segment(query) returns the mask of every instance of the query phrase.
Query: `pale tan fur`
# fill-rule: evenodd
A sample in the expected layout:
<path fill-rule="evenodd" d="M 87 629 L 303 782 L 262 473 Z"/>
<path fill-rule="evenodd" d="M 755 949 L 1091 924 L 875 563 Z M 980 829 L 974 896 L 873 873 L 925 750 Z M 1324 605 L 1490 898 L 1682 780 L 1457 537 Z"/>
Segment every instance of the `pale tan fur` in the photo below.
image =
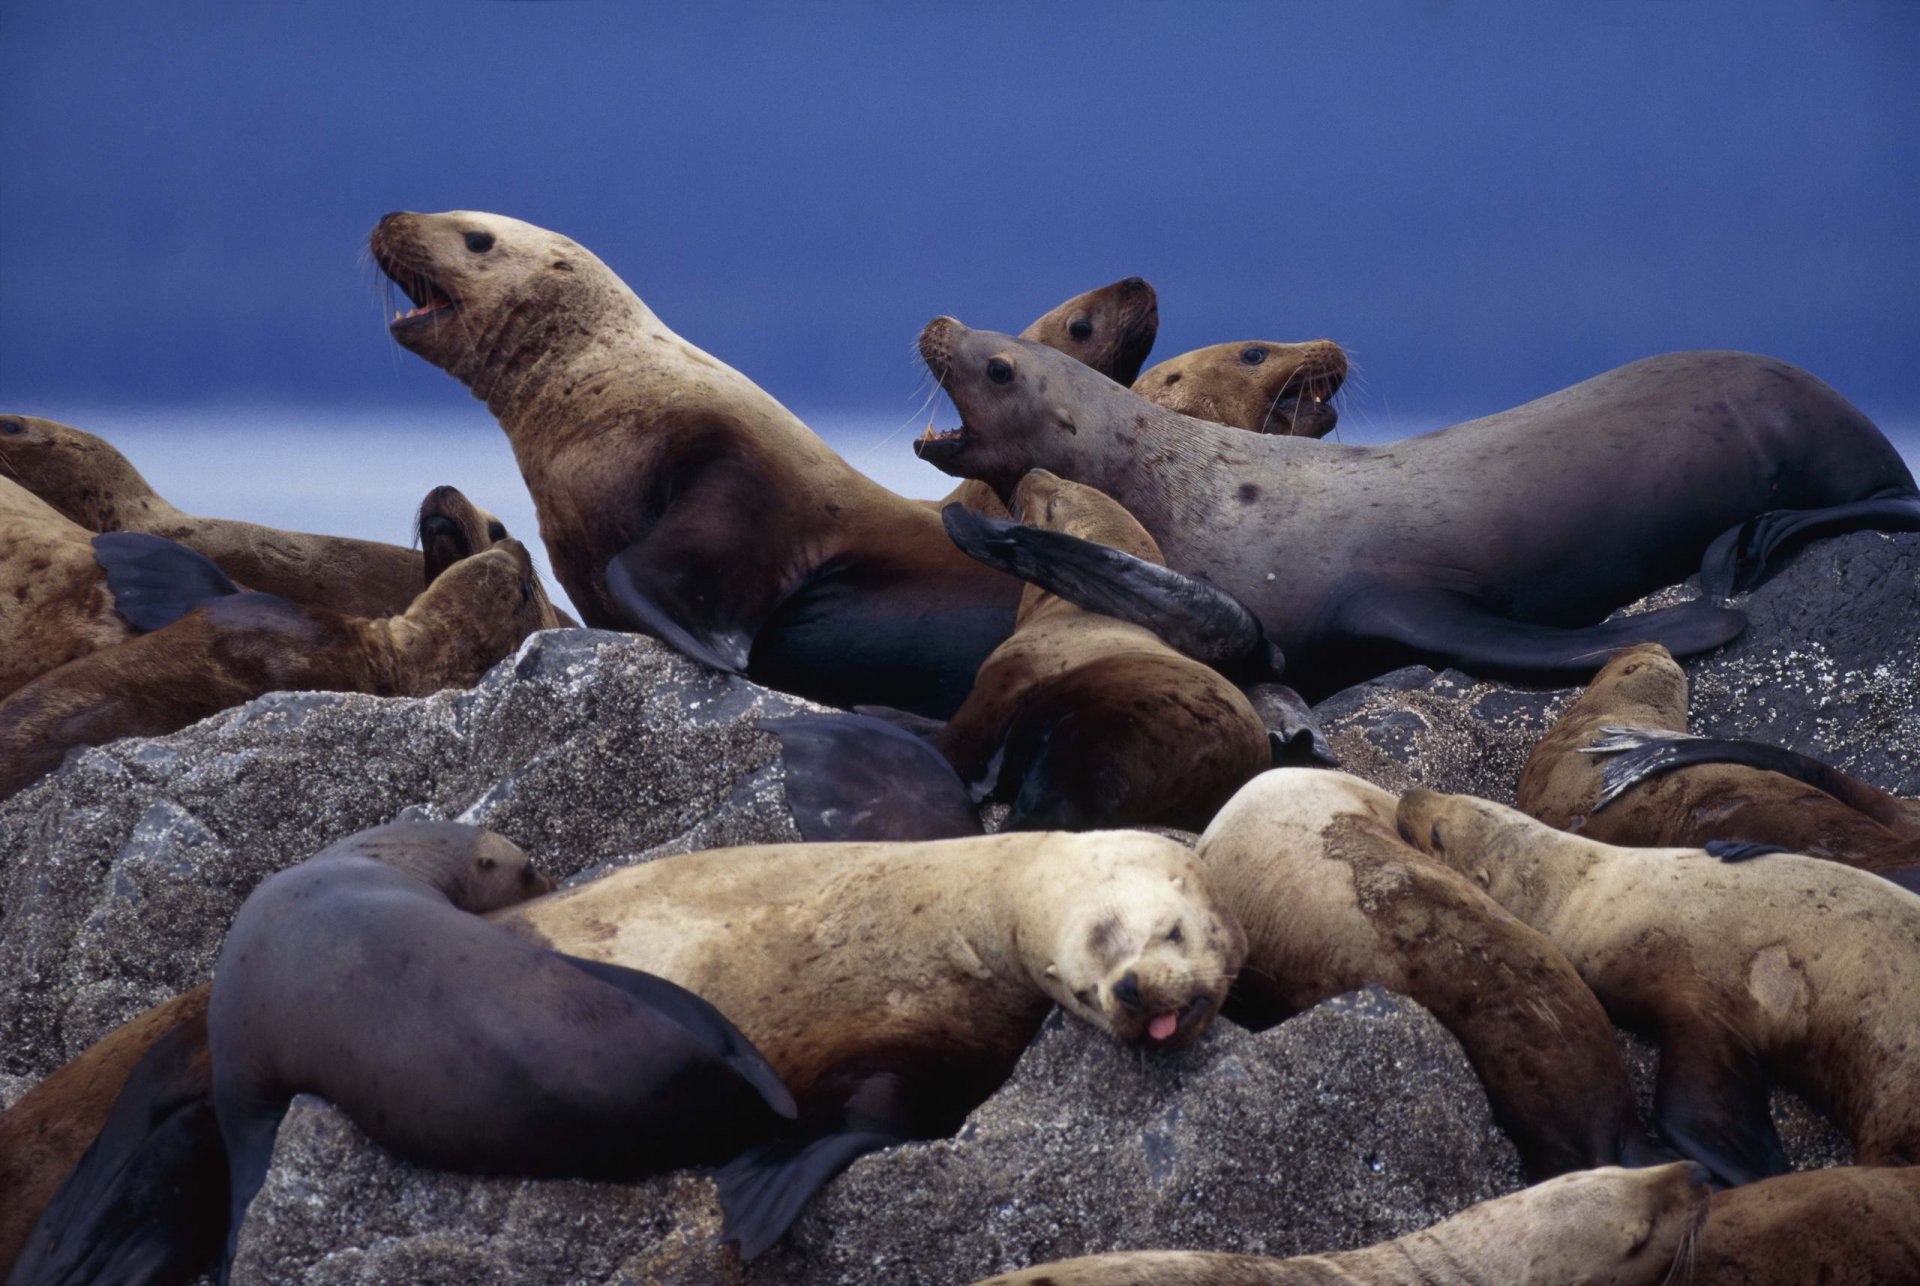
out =
<path fill-rule="evenodd" d="M 0 477 L 0 699 L 32 679 L 63 664 L 134 636 L 131 627 L 117 614 L 104 572 L 94 558 L 89 533 L 13 482 Z"/>
<path fill-rule="evenodd" d="M 1214 345 L 1180 354 L 1143 371 L 1132 385 L 1133 391 L 1162 407 L 1181 414 L 1258 433 L 1320 437 L 1333 428 L 1337 418 L 1327 403 L 1344 379 L 1348 364 L 1340 346 L 1329 339 L 1290 344 L 1265 341 L 1245 341 Z M 1300 397 L 1302 414 L 1290 416 L 1279 407 L 1282 397 Z M 1265 351 L 1264 361 L 1248 365 L 1242 356 L 1250 347 Z"/>

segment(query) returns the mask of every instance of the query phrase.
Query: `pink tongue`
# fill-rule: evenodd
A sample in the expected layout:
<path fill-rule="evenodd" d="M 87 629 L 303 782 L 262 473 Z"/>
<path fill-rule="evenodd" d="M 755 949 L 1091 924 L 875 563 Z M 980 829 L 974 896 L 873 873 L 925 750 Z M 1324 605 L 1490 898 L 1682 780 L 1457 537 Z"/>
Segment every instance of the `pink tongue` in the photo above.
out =
<path fill-rule="evenodd" d="M 1148 1027 L 1148 1033 L 1155 1040 L 1165 1040 L 1173 1034 L 1177 1026 L 1177 1013 L 1165 1013 L 1152 1018 Z"/>

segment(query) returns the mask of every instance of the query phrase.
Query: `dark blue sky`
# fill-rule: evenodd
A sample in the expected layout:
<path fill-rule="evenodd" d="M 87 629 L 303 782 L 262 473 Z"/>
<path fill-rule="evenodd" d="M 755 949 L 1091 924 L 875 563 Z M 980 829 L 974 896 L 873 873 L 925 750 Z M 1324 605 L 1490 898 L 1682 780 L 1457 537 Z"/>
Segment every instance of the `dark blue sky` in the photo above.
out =
<path fill-rule="evenodd" d="M 1333 336 L 1355 352 L 1362 378 L 1348 413 L 1488 412 L 1654 351 L 1730 346 L 1769 352 L 1815 370 L 1884 422 L 1920 416 L 1920 6 L 1910 3 L 1305 3 L 631 4 L 622 2 L 334 4 L 5 0 L 1 7 L 0 410 L 245 401 L 444 407 L 465 393 L 387 340 L 364 232 L 387 209 L 489 208 L 560 229 L 598 252 L 673 326 L 798 407 L 909 415 L 923 386 L 910 341 L 935 313 L 1012 330 L 1068 294 L 1135 272 L 1162 292 L 1161 357 L 1212 341 Z"/>

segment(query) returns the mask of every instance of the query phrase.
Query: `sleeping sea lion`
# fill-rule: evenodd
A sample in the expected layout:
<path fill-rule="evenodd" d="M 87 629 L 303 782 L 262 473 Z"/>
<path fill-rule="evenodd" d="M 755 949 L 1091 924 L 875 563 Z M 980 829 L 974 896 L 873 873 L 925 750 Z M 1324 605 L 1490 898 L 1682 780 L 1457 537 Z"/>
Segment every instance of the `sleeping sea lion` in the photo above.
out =
<path fill-rule="evenodd" d="M 1150 367 L 1132 383 L 1132 390 L 1155 404 L 1181 414 L 1258 433 L 1322 438 L 1336 426 L 1338 417 L 1331 400 L 1346 378 L 1347 362 L 1344 351 L 1330 339 L 1293 344 L 1256 341 L 1220 344 L 1186 352 Z"/>
<path fill-rule="evenodd" d="M 1477 881 L 1496 901 L 1559 945 L 1617 1022 L 1655 1032 L 1662 1048 L 1654 1115 L 1667 1140 L 1730 1184 L 1746 1183 L 1789 1168 L 1769 1112 L 1769 1076 L 1832 1109 L 1864 1165 L 1920 1163 L 1920 981 L 1920 899 L 1873 876 L 1829 861 L 1773 853 L 1731 865 L 1698 849 L 1621 848 L 1563 833 L 1512 809 L 1476 798 L 1416 790 L 1402 797 L 1397 820 L 1404 839 Z"/>

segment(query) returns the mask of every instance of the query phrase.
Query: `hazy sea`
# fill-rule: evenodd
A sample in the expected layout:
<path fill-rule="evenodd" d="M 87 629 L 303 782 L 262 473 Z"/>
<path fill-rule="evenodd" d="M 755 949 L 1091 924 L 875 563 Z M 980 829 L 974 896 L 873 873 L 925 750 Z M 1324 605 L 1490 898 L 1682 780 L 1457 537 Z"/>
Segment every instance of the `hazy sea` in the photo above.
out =
<path fill-rule="evenodd" d="M 152 408 L 43 406 L 29 412 L 96 432 L 121 449 L 161 495 L 188 513 L 253 521 L 285 529 L 312 531 L 410 544 L 418 504 L 432 487 L 451 483 L 525 540 L 557 601 L 566 597 L 551 574 L 529 497 L 503 432 L 478 402 L 465 407 L 407 413 L 299 405 Z M 853 466 L 903 496 L 932 499 L 945 495 L 957 481 L 915 458 L 910 443 L 926 424 L 926 410 L 907 409 L 899 415 L 793 408 Z M 1394 415 L 1345 410 L 1335 436 L 1348 443 L 1373 444 L 1422 433 L 1473 415 Z M 1881 426 L 1920 475 L 1920 421 Z M 944 427 L 957 422 L 945 399 L 933 414 Z"/>

